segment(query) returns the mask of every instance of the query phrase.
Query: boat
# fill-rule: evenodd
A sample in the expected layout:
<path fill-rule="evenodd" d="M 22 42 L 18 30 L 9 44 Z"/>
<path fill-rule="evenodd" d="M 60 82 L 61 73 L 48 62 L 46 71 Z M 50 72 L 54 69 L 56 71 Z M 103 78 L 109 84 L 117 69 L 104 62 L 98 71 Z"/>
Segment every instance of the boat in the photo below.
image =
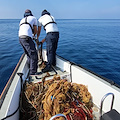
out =
<path fill-rule="evenodd" d="M 120 120 L 120 86 L 112 81 L 101 76 L 87 69 L 82 66 L 75 63 L 69 61 L 58 55 L 56 55 L 56 65 L 51 72 L 49 77 L 45 79 L 47 80 L 53 77 L 54 75 L 59 74 L 61 78 L 66 78 L 72 83 L 82 84 L 86 86 L 91 94 L 94 106 L 93 107 L 93 113 L 95 117 L 94 119 L 97 120 L 101 119 L 104 120 L 109 120 L 108 117 L 111 120 Z M 0 120 L 19 120 L 20 118 L 20 113 L 19 111 L 20 107 L 19 102 L 20 104 L 20 97 L 21 91 L 23 87 L 24 82 L 29 80 L 29 68 L 27 64 L 27 55 L 23 54 L 20 59 L 10 78 L 7 83 L 0 97 Z M 39 82 L 42 80 L 43 74 L 39 74 L 41 75 L 36 75 L 32 76 L 33 83 L 34 82 Z M 46 61 L 47 61 L 46 50 L 42 48 L 42 56 L 41 60 Z M 63 114 L 59 114 L 54 116 L 49 120 L 53 120 L 55 117 L 62 116 L 66 119 L 66 118 Z"/>

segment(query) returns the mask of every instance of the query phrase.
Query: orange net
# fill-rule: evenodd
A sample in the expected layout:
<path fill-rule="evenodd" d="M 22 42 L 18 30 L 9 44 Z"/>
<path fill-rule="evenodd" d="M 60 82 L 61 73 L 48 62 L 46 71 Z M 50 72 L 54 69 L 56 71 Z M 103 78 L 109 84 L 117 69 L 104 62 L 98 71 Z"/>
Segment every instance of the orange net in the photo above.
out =
<path fill-rule="evenodd" d="M 92 120 L 92 98 L 90 93 L 85 85 L 68 82 L 66 79 L 61 79 L 60 76 L 56 75 L 58 76 L 54 76 L 53 79 L 38 83 L 28 83 L 26 84 L 24 93 L 27 99 L 29 104 L 36 110 L 37 119 L 40 120 L 48 120 L 53 116 L 60 113 L 66 115 L 67 119 L 70 120 Z M 63 120 L 63 118 L 58 118 L 55 120 Z"/>

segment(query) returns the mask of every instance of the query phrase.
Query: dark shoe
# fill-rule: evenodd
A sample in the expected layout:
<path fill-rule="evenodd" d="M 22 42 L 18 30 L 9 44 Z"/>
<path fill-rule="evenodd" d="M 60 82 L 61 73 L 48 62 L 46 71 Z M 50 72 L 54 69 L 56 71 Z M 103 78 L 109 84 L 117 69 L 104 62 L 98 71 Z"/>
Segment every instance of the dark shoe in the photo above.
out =
<path fill-rule="evenodd" d="M 44 64 L 47 65 L 49 63 L 45 61 L 44 60 Z"/>
<path fill-rule="evenodd" d="M 30 73 L 30 75 L 35 75 L 35 73 Z"/>
<path fill-rule="evenodd" d="M 35 75 L 41 75 L 43 73 L 41 72 L 36 72 Z"/>
<path fill-rule="evenodd" d="M 34 75 L 41 75 L 43 73 L 41 72 L 37 72 L 35 73 L 29 74 L 33 76 Z"/>
<path fill-rule="evenodd" d="M 51 68 L 47 66 L 43 69 L 42 70 L 43 73 L 48 72 L 52 69 Z"/>

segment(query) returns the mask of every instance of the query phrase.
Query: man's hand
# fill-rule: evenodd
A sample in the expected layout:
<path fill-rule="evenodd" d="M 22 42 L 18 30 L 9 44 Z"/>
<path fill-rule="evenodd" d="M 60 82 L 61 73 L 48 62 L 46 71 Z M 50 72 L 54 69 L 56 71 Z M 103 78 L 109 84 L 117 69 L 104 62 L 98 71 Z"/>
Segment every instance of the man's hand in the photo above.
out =
<path fill-rule="evenodd" d="M 39 40 L 37 38 L 35 41 L 38 46 L 39 44 Z"/>
<path fill-rule="evenodd" d="M 40 42 L 44 43 L 45 42 L 45 38 Z"/>
<path fill-rule="evenodd" d="M 40 40 L 39 45 L 42 44 L 43 44 Z"/>
<path fill-rule="evenodd" d="M 40 40 L 40 43 L 38 39 L 37 38 L 36 44 L 39 45 L 43 44 Z"/>

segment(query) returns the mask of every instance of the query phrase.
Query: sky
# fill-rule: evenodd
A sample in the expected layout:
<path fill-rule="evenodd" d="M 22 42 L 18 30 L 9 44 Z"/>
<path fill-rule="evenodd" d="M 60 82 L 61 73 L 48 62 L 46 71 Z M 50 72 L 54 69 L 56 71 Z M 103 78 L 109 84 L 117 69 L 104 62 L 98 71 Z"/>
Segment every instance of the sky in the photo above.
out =
<path fill-rule="evenodd" d="M 0 19 L 20 19 L 23 17 L 25 9 L 30 9 L 35 17 L 38 18 L 40 17 L 42 10 L 46 9 L 47 10 L 57 19 L 120 19 L 120 0 L 0 0 Z"/>

